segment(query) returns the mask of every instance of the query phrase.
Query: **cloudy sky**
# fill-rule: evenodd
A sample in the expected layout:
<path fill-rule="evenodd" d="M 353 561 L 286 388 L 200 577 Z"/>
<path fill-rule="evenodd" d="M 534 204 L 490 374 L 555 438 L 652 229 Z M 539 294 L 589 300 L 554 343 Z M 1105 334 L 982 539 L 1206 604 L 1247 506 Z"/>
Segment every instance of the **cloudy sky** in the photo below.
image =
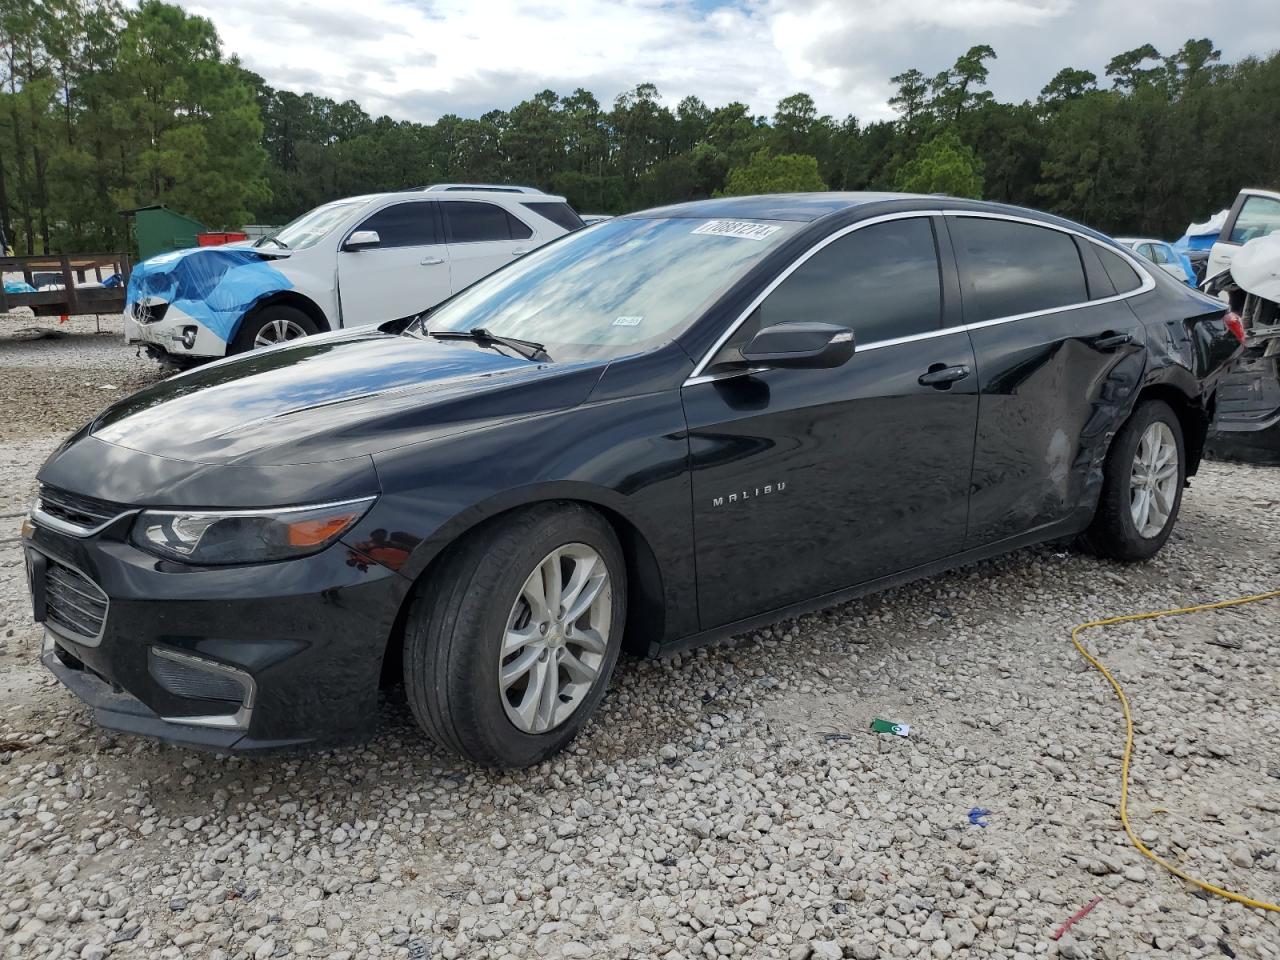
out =
<path fill-rule="evenodd" d="M 1280 14 L 1273 0 L 906 0 L 480 0 L 177 0 L 183 7 L 213 19 L 227 49 L 274 86 L 358 101 L 370 113 L 429 122 L 448 112 L 474 117 L 492 108 L 506 108 L 547 87 L 563 94 L 585 86 L 607 106 L 618 93 L 643 81 L 653 81 L 670 104 L 692 93 L 714 105 L 741 99 L 759 113 L 770 113 L 779 98 L 800 90 L 813 94 L 821 112 L 872 119 L 888 116 L 889 77 L 913 66 L 932 75 L 974 43 L 990 43 L 999 56 L 991 71 L 991 87 L 1002 99 L 1032 98 L 1059 67 L 1070 65 L 1101 73 L 1111 55 L 1149 41 L 1169 53 L 1190 37 L 1210 36 L 1228 59 L 1280 49 Z"/>

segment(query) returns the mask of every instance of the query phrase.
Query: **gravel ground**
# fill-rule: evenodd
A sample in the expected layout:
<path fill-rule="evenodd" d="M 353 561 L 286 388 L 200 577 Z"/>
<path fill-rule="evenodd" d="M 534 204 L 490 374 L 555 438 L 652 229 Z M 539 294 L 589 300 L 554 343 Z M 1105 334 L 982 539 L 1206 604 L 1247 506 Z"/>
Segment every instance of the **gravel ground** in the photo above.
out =
<path fill-rule="evenodd" d="M 1185 499 L 1178 531 L 1155 562 L 1126 567 L 1051 548 L 1034 549 L 737 638 L 732 644 L 663 661 L 623 660 L 600 715 L 568 754 L 524 773 L 504 775 L 470 769 L 423 741 L 403 705 L 389 700 L 376 738 L 343 751 L 236 758 L 197 753 L 106 733 L 35 663 L 42 635 L 30 621 L 16 530 L 39 461 L 94 408 L 158 375 L 154 365 L 78 327 L 64 340 L 0 341 L 5 416 L 0 426 L 0 799 L 0 952 L 5 957 L 674 957 L 1280 958 L 1280 917 L 1195 893 L 1129 848 L 1117 821 L 1118 766 L 1124 725 L 1105 681 L 1084 667 L 1067 640 L 1070 625 L 1089 618 L 1235 596 L 1274 587 L 1280 540 L 1280 471 L 1209 463 Z M 1090 640 L 1128 688 L 1139 724 L 1131 809 L 1138 831 L 1156 850 L 1211 880 L 1274 902 L 1280 896 L 1280 673 L 1272 656 L 1280 615 L 1280 602 L 1095 632 Z M 1096 896 L 1102 902 L 1060 940 L 1049 939 L 1058 924 Z M 907 739 L 869 733 L 873 716 L 911 723 Z M 969 822 L 973 808 L 987 809 L 984 827 Z"/>

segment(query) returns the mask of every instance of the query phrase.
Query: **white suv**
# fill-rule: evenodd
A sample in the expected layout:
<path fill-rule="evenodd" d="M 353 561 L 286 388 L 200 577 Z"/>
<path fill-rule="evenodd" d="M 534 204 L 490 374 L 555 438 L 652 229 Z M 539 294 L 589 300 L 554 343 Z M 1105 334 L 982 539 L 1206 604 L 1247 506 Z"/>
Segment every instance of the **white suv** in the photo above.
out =
<path fill-rule="evenodd" d="M 142 345 L 157 359 L 181 364 L 238 353 L 322 331 L 387 321 L 421 312 L 536 247 L 584 225 L 565 199 L 525 187 L 443 184 L 418 190 L 353 197 L 321 205 L 270 235 L 249 243 L 185 249 L 159 255 L 137 265 L 130 277 L 124 315 L 125 341 Z"/>

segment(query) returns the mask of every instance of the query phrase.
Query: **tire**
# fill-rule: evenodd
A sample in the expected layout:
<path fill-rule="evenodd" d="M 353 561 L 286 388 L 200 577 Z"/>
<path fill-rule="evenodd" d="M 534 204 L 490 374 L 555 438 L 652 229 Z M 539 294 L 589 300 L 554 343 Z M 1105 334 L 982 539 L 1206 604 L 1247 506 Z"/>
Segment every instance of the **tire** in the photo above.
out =
<path fill-rule="evenodd" d="M 1177 519 L 1186 475 L 1185 447 L 1181 425 L 1172 408 L 1163 401 L 1149 400 L 1140 404 L 1117 434 L 1109 452 L 1104 470 L 1104 482 L 1094 519 L 1082 539 L 1084 546 L 1095 554 L 1123 561 L 1144 561 L 1158 552 L 1170 536 Z M 1135 495 L 1134 482 L 1139 476 L 1135 458 L 1145 439 L 1149 440 L 1143 451 L 1151 449 L 1150 437 L 1153 430 L 1161 433 L 1164 443 L 1171 441 L 1176 451 L 1176 462 L 1167 496 L 1156 490 L 1150 491 L 1151 511 L 1148 515 L 1148 526 L 1140 530 L 1134 514 L 1136 501 L 1142 496 L 1141 488 Z M 1154 530 L 1165 505 L 1168 509 L 1163 522 Z"/>
<path fill-rule="evenodd" d="M 578 504 L 548 503 L 503 515 L 462 539 L 419 584 L 406 621 L 404 660 L 405 693 L 417 722 L 436 743 L 483 767 L 519 768 L 536 764 L 558 752 L 574 739 L 602 700 L 621 646 L 626 614 L 626 569 L 620 545 L 610 525 L 597 512 Z M 554 567 L 568 590 L 575 584 L 572 573 L 599 570 L 601 564 L 608 577 L 585 615 L 572 624 L 559 624 L 552 613 L 536 616 L 526 586 L 539 590 Z M 536 678 L 554 676 L 561 698 L 541 699 L 532 694 Z M 500 686 L 500 668 L 514 675 L 526 661 L 533 664 L 510 688 Z M 596 672 L 593 680 L 575 680 L 590 661 Z M 527 644 L 503 656 L 503 642 Z M 584 646 L 592 629 L 591 651 Z M 532 701 L 537 709 L 519 710 Z M 595 629 L 608 624 L 607 634 Z M 565 554 L 552 562 L 556 550 Z"/>
<path fill-rule="evenodd" d="M 298 308 L 282 304 L 270 305 L 252 313 L 243 319 L 229 349 L 228 354 L 242 354 L 262 347 L 318 333 L 318 327 L 308 315 Z M 258 342 L 264 337 L 273 338 L 271 343 Z"/>

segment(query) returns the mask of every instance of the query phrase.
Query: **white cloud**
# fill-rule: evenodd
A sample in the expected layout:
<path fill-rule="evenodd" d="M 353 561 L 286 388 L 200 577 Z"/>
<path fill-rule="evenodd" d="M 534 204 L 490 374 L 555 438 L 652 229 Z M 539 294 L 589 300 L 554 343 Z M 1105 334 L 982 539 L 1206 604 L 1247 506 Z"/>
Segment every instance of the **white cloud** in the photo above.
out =
<path fill-rule="evenodd" d="M 992 67 L 992 87 L 1002 98 L 1032 97 L 1062 65 L 1081 66 L 1099 73 L 1113 54 L 1149 41 L 1170 52 L 1191 36 L 1211 36 L 1231 59 L 1251 52 L 1266 53 L 1280 43 L 1280 24 L 1267 0 L 1164 0 L 1158 17 L 1145 5 L 1101 0 L 676 0 L 195 0 L 178 0 L 185 8 L 214 20 L 226 48 L 275 86 L 357 101 L 371 113 L 430 122 L 448 111 L 474 116 L 494 108 L 506 108 L 547 87 L 564 94 L 585 86 L 607 106 L 617 94 L 641 82 L 654 82 L 670 104 L 691 93 L 714 105 L 741 99 L 757 113 L 770 114 L 779 98 L 802 89 L 813 95 L 821 112 L 873 119 L 888 116 L 889 77 L 913 66 L 934 74 L 974 43 L 992 43 L 1000 58 Z"/>

